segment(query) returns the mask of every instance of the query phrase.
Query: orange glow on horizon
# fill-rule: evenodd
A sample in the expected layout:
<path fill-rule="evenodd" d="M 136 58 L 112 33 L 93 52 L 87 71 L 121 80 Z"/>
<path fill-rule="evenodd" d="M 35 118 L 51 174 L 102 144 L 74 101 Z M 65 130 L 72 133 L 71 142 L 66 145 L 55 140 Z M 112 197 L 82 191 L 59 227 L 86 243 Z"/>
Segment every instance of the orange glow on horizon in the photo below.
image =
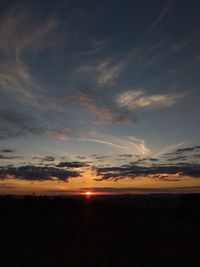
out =
<path fill-rule="evenodd" d="M 87 191 L 83 193 L 88 200 L 93 194 L 93 192 L 89 191 Z"/>
<path fill-rule="evenodd" d="M 147 192 L 159 192 L 159 188 L 162 193 L 165 188 L 167 192 L 177 192 L 177 190 L 181 192 L 199 192 L 200 180 L 198 179 L 187 176 L 175 175 L 170 175 L 168 180 L 157 179 L 153 175 L 148 177 L 138 176 L 134 180 L 128 177 L 120 180 L 115 181 L 112 179 L 108 181 L 107 180 L 97 181 L 97 177 L 93 171 L 87 168 L 82 174 L 82 176 L 75 178 L 70 178 L 66 181 L 52 180 L 37 181 L 21 180 L 16 177 L 12 176 L 4 177 L 0 182 L 0 194 L 13 194 L 22 195 L 31 194 L 34 192 L 38 195 L 81 195 L 87 198 L 91 198 L 100 195 L 131 193 L 134 194 L 140 193 L 143 194 Z M 5 185 L 5 180 L 7 181 Z"/>
<path fill-rule="evenodd" d="M 88 191 L 84 193 L 86 196 L 91 196 L 92 194 L 92 192 L 90 191 Z"/>

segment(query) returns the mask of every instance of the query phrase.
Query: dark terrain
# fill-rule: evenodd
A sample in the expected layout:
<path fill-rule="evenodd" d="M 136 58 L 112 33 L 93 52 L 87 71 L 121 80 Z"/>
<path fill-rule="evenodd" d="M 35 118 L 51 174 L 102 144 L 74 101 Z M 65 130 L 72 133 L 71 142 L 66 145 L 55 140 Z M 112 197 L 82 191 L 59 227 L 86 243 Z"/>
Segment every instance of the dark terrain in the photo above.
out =
<path fill-rule="evenodd" d="M 28 196 L 22 197 L 0 196 L 0 225 L 1 229 L 0 240 L 0 267 L 6 267 L 25 266 L 29 267 L 58 266 L 85 266 L 89 267 L 118 266 L 150 267 L 181 266 L 200 266 L 200 195 L 181 195 L 117 196 L 93 197 L 89 198 L 81 197 L 57 197 L 53 198 Z"/>

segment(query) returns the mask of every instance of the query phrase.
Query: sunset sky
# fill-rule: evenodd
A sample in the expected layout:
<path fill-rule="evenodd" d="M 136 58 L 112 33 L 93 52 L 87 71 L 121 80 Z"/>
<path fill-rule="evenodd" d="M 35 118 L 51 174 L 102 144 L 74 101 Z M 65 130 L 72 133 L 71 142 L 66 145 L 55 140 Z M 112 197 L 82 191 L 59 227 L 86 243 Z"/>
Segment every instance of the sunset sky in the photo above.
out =
<path fill-rule="evenodd" d="M 77 194 L 89 191 L 96 193 L 155 193 L 200 192 L 200 15 L 200 1 L 196 0 L 133 0 L 107 0 L 95 1 L 89 0 L 65 1 L 38 0 L 34 1 L 0 1 L 0 194 L 43 194 L 54 195 Z"/>

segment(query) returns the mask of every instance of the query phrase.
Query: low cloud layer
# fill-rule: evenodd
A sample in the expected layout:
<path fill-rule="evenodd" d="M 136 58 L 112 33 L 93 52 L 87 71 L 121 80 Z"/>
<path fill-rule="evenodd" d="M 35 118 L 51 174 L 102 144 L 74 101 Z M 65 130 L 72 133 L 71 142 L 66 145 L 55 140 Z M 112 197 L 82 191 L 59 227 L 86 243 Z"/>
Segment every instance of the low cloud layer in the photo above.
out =
<path fill-rule="evenodd" d="M 87 164 L 89 163 L 83 162 L 61 162 L 55 166 L 60 167 L 64 168 L 62 167 L 73 168 L 82 168 L 90 166 Z"/>
<path fill-rule="evenodd" d="M 117 167 L 97 168 L 97 175 L 100 176 L 99 180 L 108 180 L 112 179 L 115 180 L 127 178 L 146 177 L 148 177 L 154 179 L 159 179 L 164 180 L 171 175 L 178 175 L 179 177 L 188 176 L 195 178 L 200 178 L 200 164 L 185 164 L 167 165 L 165 166 L 159 165 L 147 167 L 143 166 L 139 166 L 134 164 L 130 164 L 128 165 L 123 165 L 119 167 Z"/>
<path fill-rule="evenodd" d="M 70 178 L 82 177 L 87 182 L 87 177 L 81 175 L 85 172 L 85 170 L 91 171 L 95 176 L 93 180 L 100 184 L 103 181 L 116 181 L 126 179 L 140 179 L 147 178 L 150 180 L 156 180 L 164 182 L 172 182 L 183 181 L 187 178 L 198 179 L 200 178 L 200 161 L 199 163 L 200 156 L 196 153 L 200 150 L 200 146 L 195 146 L 191 147 L 181 148 L 170 153 L 164 154 L 162 158 L 144 157 L 140 156 L 137 160 L 133 161 L 135 157 L 131 154 L 118 154 L 115 160 L 108 156 L 91 155 L 92 161 L 87 161 L 87 157 L 81 158 L 85 161 L 59 161 L 56 157 L 48 155 L 44 156 L 35 156 L 32 160 L 38 160 L 39 164 L 21 165 L 17 166 L 11 165 L 3 167 L 0 167 L 0 180 L 9 181 L 10 178 L 21 180 L 34 181 L 66 181 Z M 19 157 L 10 153 L 15 150 L 13 149 L 1 149 L 0 159 L 5 160 L 14 160 Z M 114 163 L 126 160 L 127 164 L 122 164 L 112 165 L 112 159 Z M 121 189 L 114 191 L 119 193 Z M 129 191 L 134 189 L 130 187 Z M 157 192 L 154 190 L 150 192 Z"/>
<path fill-rule="evenodd" d="M 3 148 L 5 149 L 1 149 L 0 152 L 1 153 L 13 153 L 17 152 L 13 149 L 7 148 Z"/>
<path fill-rule="evenodd" d="M 8 156 L 4 154 L 0 154 L 0 161 L 1 159 L 5 160 L 3 159 L 8 160 L 10 160 L 13 159 L 11 160 L 21 158 L 20 156 Z"/>
<path fill-rule="evenodd" d="M 96 168 L 97 176 L 99 176 L 99 181 L 106 180 L 115 180 L 127 178 L 147 177 L 151 179 L 159 179 L 165 181 L 181 180 L 183 177 L 188 176 L 194 178 L 200 178 L 200 164 L 199 160 L 200 158 L 199 154 L 195 154 L 200 150 L 200 146 L 196 146 L 192 147 L 181 148 L 176 150 L 170 153 L 164 154 L 162 158 L 140 158 L 133 162 L 119 166 L 115 166 L 107 167 Z"/>
<path fill-rule="evenodd" d="M 0 167 L 0 180 L 6 180 L 10 178 L 18 179 L 20 180 L 37 181 L 41 181 L 52 180 L 52 181 L 56 180 L 65 181 L 65 182 L 71 177 L 79 177 L 81 173 L 73 170 L 64 170 L 59 168 L 53 167 L 41 167 L 30 165 L 26 165 L 28 166 L 10 167 Z"/>

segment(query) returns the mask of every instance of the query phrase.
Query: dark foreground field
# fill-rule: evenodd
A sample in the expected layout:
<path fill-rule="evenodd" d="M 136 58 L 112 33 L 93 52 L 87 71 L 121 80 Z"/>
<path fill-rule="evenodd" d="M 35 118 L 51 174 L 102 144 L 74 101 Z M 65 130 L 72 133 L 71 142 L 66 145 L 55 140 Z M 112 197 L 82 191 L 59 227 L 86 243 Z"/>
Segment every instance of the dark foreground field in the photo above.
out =
<path fill-rule="evenodd" d="M 168 195 L 158 196 L 149 196 L 93 197 L 89 199 L 82 197 L 67 198 L 27 197 L 22 198 L 0 197 L 0 266 L 5 267 L 25 266 L 29 267 L 56 266 L 84 266 L 89 267 L 118 266 L 139 266 L 158 267 L 173 266 L 200 266 L 200 195 L 172 196 Z"/>

